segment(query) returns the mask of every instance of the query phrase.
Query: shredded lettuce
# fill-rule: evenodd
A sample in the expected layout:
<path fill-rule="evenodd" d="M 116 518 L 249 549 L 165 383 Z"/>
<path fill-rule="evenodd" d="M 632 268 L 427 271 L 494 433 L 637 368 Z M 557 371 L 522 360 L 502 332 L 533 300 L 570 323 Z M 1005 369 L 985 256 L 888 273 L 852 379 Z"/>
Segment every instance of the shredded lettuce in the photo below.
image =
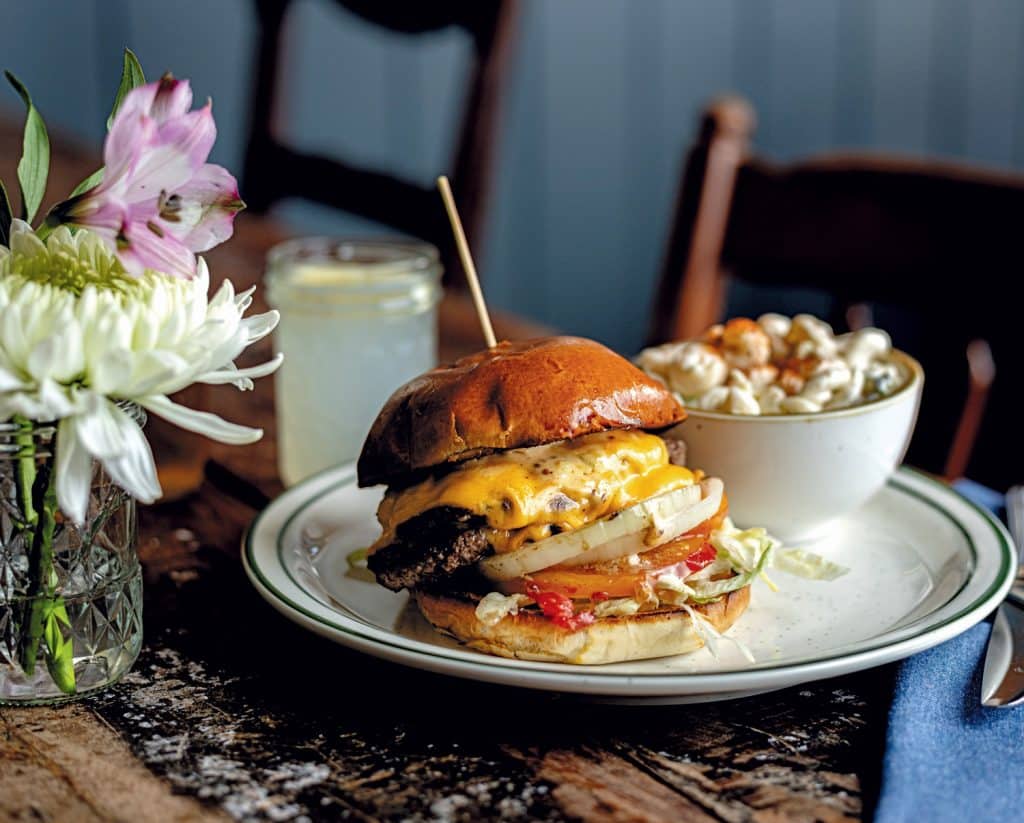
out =
<path fill-rule="evenodd" d="M 513 616 L 518 614 L 520 607 L 532 602 L 531 598 L 521 594 L 504 595 L 498 592 L 491 592 L 484 596 L 479 602 L 475 610 L 475 616 L 483 623 L 489 626 L 495 626 L 507 616 Z"/>
<path fill-rule="evenodd" d="M 762 528 L 738 530 L 729 519 L 725 519 L 722 528 L 712 534 L 710 539 L 722 558 L 726 559 L 738 575 L 743 576 L 759 567 L 758 575 L 775 591 L 779 590 L 765 573 L 767 565 L 805 579 L 831 581 L 849 572 L 847 568 L 809 551 L 792 548 L 785 548 Z M 760 562 L 769 551 L 770 562 L 766 564 Z"/>
<path fill-rule="evenodd" d="M 659 599 L 663 602 L 680 603 L 693 596 L 694 590 L 678 576 L 672 573 L 667 573 L 659 576 L 655 581 L 654 587 L 657 591 L 668 593 L 672 595 L 680 595 L 677 597 L 669 597 L 659 594 Z"/>
<path fill-rule="evenodd" d="M 750 584 L 754 578 L 761 574 L 768 563 L 773 553 L 774 546 L 770 543 L 764 547 L 754 566 L 748 570 L 739 572 L 732 577 L 720 580 L 697 584 L 692 587 L 693 593 L 690 599 L 697 603 L 706 603 L 716 599 L 721 596 Z"/>
<path fill-rule="evenodd" d="M 628 616 L 636 614 L 640 609 L 640 603 L 636 600 L 632 598 L 617 598 L 597 603 L 592 610 L 597 618 L 615 616 Z"/>
<path fill-rule="evenodd" d="M 721 527 L 710 536 L 710 541 L 721 556 L 727 559 L 736 572 L 748 572 L 755 568 L 766 550 L 779 544 L 764 528 L 739 529 L 734 526 L 730 519 L 726 518 Z"/>
<path fill-rule="evenodd" d="M 365 568 L 368 555 L 368 550 L 365 548 L 361 548 L 353 551 L 347 554 L 346 559 L 350 568 Z"/>
<path fill-rule="evenodd" d="M 710 543 L 718 550 L 719 558 L 725 560 L 737 576 L 727 580 L 717 581 L 696 587 L 696 602 L 705 602 L 749 584 L 756 576 L 760 576 L 771 589 L 777 591 L 777 587 L 767 576 L 765 570 L 772 553 L 779 545 L 778 541 L 771 537 L 764 528 L 754 528 L 743 530 L 736 528 L 730 519 L 726 518 L 721 527 L 710 536 Z"/>
<path fill-rule="evenodd" d="M 695 630 L 714 657 L 718 658 L 719 641 L 729 641 L 736 645 L 745 658 L 751 663 L 755 663 L 756 659 L 748 647 L 738 639 L 725 635 L 718 631 L 710 621 L 690 606 L 684 603 L 680 606 L 690 615 Z"/>
<path fill-rule="evenodd" d="M 830 581 L 847 574 L 849 569 L 812 552 L 800 549 L 778 549 L 774 552 L 773 567 L 793 575 L 808 579 Z"/>

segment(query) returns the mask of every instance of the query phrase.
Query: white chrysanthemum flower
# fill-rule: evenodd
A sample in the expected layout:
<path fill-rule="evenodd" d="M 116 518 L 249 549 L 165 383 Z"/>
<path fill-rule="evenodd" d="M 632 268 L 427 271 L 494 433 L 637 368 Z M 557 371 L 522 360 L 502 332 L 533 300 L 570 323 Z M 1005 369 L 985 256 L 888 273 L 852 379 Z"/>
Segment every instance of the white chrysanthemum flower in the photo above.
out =
<path fill-rule="evenodd" d="M 167 396 L 193 383 L 232 384 L 243 390 L 252 389 L 252 378 L 271 374 L 281 362 L 281 356 L 247 369 L 237 369 L 233 361 L 250 344 L 269 334 L 279 321 L 277 311 L 242 318 L 251 301 L 252 290 L 237 295 L 228 280 L 208 301 L 209 272 L 201 258 L 194 280 L 177 279 L 149 271 L 137 278 L 131 277 L 99 237 L 83 229 L 73 234 L 65 227 L 56 228 L 44 243 L 25 222 L 14 220 L 11 228 L 10 249 L 0 246 L 0 421 L 19 415 L 38 422 L 58 421 L 56 483 L 59 506 L 78 524 L 84 520 L 90 487 L 92 458 L 100 461 L 114 481 L 141 501 L 152 502 L 161 495 L 151 450 L 138 424 L 121 404 L 128 400 L 181 427 L 225 443 L 242 444 L 259 440 L 263 431 L 230 423 L 212 414 L 193 410 L 172 402 Z"/>

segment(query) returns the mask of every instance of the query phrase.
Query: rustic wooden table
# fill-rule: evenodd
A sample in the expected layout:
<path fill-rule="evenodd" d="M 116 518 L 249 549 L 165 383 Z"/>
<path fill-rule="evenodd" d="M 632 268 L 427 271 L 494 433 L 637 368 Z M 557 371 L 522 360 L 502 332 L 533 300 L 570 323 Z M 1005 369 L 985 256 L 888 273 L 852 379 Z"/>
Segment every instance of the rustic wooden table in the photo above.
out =
<path fill-rule="evenodd" d="M 57 708 L 0 708 L 0 820 L 96 821 L 401 819 L 424 820 L 536 819 L 637 820 L 856 820 L 868 815 L 879 772 L 891 671 L 886 669 L 731 702 L 685 707 L 616 707 L 555 695 L 462 682 L 389 664 L 345 650 L 286 621 L 259 598 L 242 572 L 238 540 L 260 506 L 280 489 L 276 472 L 271 380 L 263 380 L 255 393 L 211 390 L 208 405 L 238 421 L 266 426 L 268 436 L 254 448 L 211 447 L 205 481 L 196 493 L 141 510 L 139 547 L 146 579 L 145 644 L 136 667 L 121 683 L 101 695 Z M 259 283 L 265 250 L 282 236 L 280 229 L 259 218 L 242 216 L 234 239 L 208 256 L 214 276 L 229 276 L 238 284 Z M 451 298 L 441 308 L 442 347 L 445 356 L 479 347 L 477 328 L 467 301 Z M 56 140 L 51 191 L 64 193 L 93 168 L 97 158 Z M 17 129 L 0 124 L 0 175 L 12 182 L 19 141 Z M 505 317 L 496 324 L 510 336 L 530 330 Z"/>

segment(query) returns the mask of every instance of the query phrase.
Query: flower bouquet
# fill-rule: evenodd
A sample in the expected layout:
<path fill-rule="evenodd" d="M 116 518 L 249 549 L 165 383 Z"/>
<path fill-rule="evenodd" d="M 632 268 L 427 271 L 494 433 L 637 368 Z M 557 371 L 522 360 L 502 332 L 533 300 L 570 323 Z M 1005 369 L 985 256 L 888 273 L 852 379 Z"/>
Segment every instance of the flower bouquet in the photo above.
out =
<path fill-rule="evenodd" d="M 147 413 L 224 443 L 245 444 L 259 439 L 263 433 L 178 404 L 167 397 L 194 383 L 231 384 L 244 391 L 279 366 L 280 356 L 252 368 L 237 368 L 233 362 L 247 346 L 270 333 L 279 319 L 275 311 L 244 318 L 253 290 L 237 294 L 228 280 L 208 299 L 209 273 L 201 254 L 232 236 L 234 215 L 243 207 L 234 177 L 224 168 L 206 162 L 217 134 L 210 103 L 193 111 L 190 84 L 167 75 L 148 85 L 136 57 L 128 50 L 104 145 L 102 166 L 32 227 L 46 190 L 50 148 L 45 126 L 26 88 L 9 71 L 6 76 L 27 107 L 22 154 L 17 170 L 21 209 L 15 217 L 5 186 L 0 188 L 0 702 L 59 699 L 111 683 L 131 667 L 141 643 L 141 576 L 135 552 L 135 500 L 151 503 L 161 496 L 153 456 L 142 429 Z"/>

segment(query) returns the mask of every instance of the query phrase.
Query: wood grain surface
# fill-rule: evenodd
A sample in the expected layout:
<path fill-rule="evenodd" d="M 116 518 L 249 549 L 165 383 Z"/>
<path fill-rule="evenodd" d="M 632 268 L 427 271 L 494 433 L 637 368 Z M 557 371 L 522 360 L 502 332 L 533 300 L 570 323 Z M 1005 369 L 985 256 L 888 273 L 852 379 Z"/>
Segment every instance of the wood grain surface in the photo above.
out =
<path fill-rule="evenodd" d="M 470 683 L 405 669 L 342 649 L 287 622 L 260 599 L 243 575 L 238 540 L 265 497 L 278 492 L 273 431 L 272 381 L 264 380 L 253 394 L 220 388 L 209 393 L 209 406 L 237 421 L 266 426 L 267 438 L 255 448 L 213 447 L 205 454 L 207 479 L 196 493 L 141 510 L 139 546 L 146 582 L 144 648 L 137 664 L 123 682 L 98 696 L 57 708 L 0 708 L 0 821 L 315 820 L 563 820 L 855 821 L 869 814 L 879 769 L 891 672 L 885 669 L 736 701 L 687 707 L 605 705 L 569 697 Z M 264 251 L 283 234 L 270 223 L 243 216 L 235 239 L 209 256 L 214 276 L 230 275 L 239 285 L 259 281 Z M 442 338 L 446 355 L 479 347 L 470 306 L 463 298 L 448 298 L 441 309 Z M 57 140 L 52 190 L 65 191 L 92 169 L 91 157 Z M 10 180 L 17 133 L 0 127 L 0 173 Z M 499 335 L 530 334 L 531 326 L 496 316 Z"/>

